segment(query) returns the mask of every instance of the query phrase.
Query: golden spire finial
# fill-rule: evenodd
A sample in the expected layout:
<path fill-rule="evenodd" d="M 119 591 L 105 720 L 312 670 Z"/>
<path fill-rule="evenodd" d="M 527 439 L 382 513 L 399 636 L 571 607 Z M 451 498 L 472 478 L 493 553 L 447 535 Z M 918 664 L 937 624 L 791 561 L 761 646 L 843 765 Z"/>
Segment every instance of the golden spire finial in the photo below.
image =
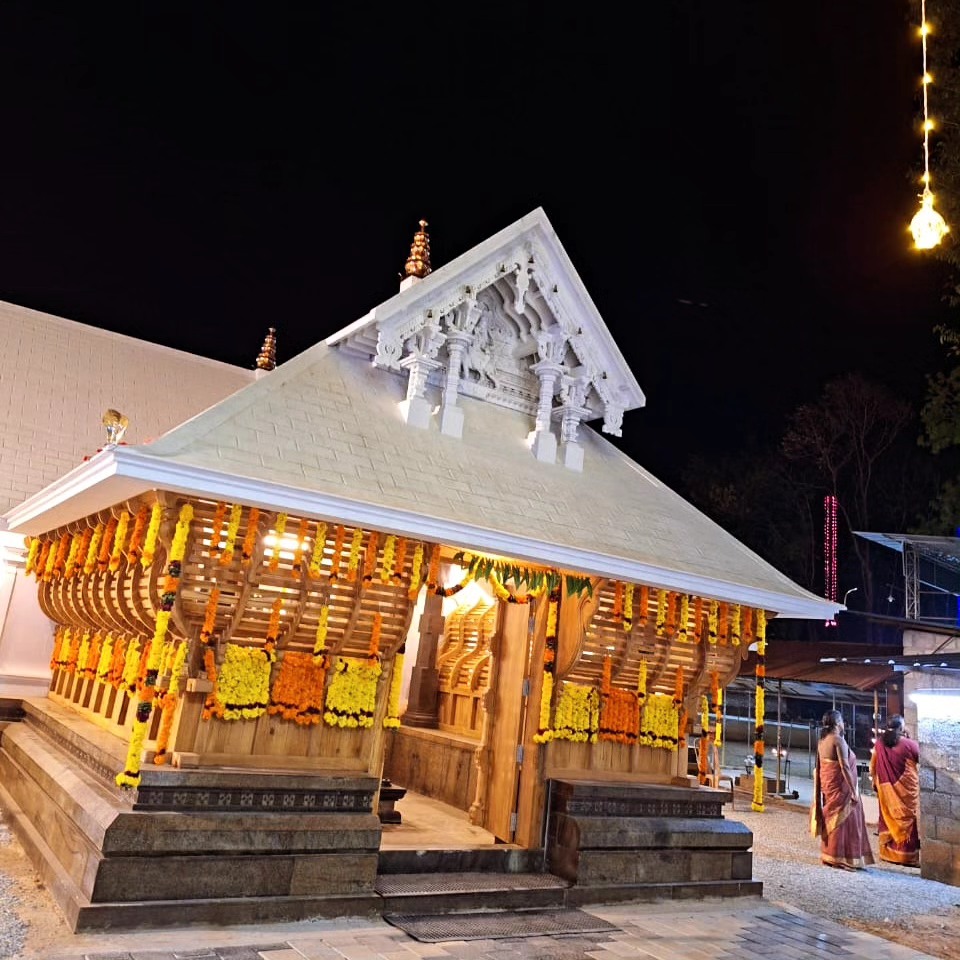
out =
<path fill-rule="evenodd" d="M 408 258 L 405 264 L 405 273 L 407 277 L 425 278 L 431 271 L 429 237 L 425 229 L 428 225 L 427 221 L 419 220 L 420 229 L 415 233 Z"/>
<path fill-rule="evenodd" d="M 276 328 L 270 327 L 268 331 L 255 364 L 256 368 L 266 371 L 271 371 L 275 369 L 276 365 Z"/>

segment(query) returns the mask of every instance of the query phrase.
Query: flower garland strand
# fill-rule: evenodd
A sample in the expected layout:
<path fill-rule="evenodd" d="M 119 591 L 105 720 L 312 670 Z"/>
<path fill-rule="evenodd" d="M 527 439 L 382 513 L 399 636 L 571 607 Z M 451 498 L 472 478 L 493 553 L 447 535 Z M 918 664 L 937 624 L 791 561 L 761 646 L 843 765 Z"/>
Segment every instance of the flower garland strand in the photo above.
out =
<path fill-rule="evenodd" d="M 599 730 L 600 695 L 594 687 L 565 681 L 561 685 L 552 732 L 552 739 L 593 743 L 597 742 Z"/>
<path fill-rule="evenodd" d="M 348 560 L 347 581 L 352 582 L 356 581 L 362 545 L 363 531 L 361 528 L 356 528 L 353 532 Z"/>
<path fill-rule="evenodd" d="M 538 730 L 532 739 L 537 743 L 548 743 L 553 737 L 553 730 L 551 724 L 551 708 L 554 690 L 556 662 L 558 625 L 561 591 L 557 586 L 549 595 L 548 599 L 546 633 L 543 660 L 542 682 L 538 722 Z"/>
<path fill-rule="evenodd" d="M 111 516 L 107 524 L 101 541 L 100 548 L 97 560 L 97 568 L 100 573 L 104 573 L 108 570 L 113 542 L 118 523 L 117 518 Z"/>
<path fill-rule="evenodd" d="M 634 588 L 634 584 L 627 584 L 625 589 L 623 607 L 623 628 L 626 633 L 631 633 L 633 622 L 633 610 Z"/>
<path fill-rule="evenodd" d="M 657 603 L 655 627 L 657 636 L 663 637 L 667 621 L 667 592 L 661 589 L 657 591 Z"/>
<path fill-rule="evenodd" d="M 125 789 L 139 786 L 142 753 L 153 709 L 160 662 L 163 652 L 163 646 L 177 594 L 194 508 L 188 503 L 182 506 L 171 545 L 167 573 L 162 590 L 161 607 L 157 614 L 154 636 L 150 643 L 143 686 L 140 691 L 125 767 L 116 777 L 117 784 Z"/>
<path fill-rule="evenodd" d="M 248 516 L 245 537 L 241 549 L 241 562 L 244 567 L 249 565 L 253 556 L 257 541 L 260 512 L 259 508 L 251 507 Z"/>
<path fill-rule="evenodd" d="M 374 659 L 379 657 L 379 650 L 382 627 L 382 614 L 377 612 L 374 617 L 368 651 L 368 659 Z"/>
<path fill-rule="evenodd" d="M 303 571 L 304 550 L 308 529 L 308 520 L 305 518 L 301 518 L 299 524 L 297 536 L 297 543 L 294 554 L 293 567 L 293 577 L 298 580 L 301 579 Z"/>
<path fill-rule="evenodd" d="M 269 566 L 269 571 L 274 572 L 278 571 L 281 549 L 281 543 L 285 532 L 288 516 L 286 513 L 281 512 L 276 517 L 274 539 Z"/>
<path fill-rule="evenodd" d="M 766 618 L 765 610 L 758 608 L 755 612 L 755 637 L 757 644 L 756 684 L 755 703 L 754 780 L 754 791 L 752 809 L 757 812 L 764 812 L 764 784 L 763 767 L 764 745 L 765 684 Z"/>
<path fill-rule="evenodd" d="M 639 741 L 643 745 L 673 751 L 677 751 L 679 740 L 679 716 L 671 697 L 666 694 L 655 692 L 647 697 L 643 712 Z"/>
<path fill-rule="evenodd" d="M 59 541 L 51 540 L 49 549 L 46 555 L 45 563 L 43 567 L 43 572 L 42 576 L 43 582 L 49 583 L 53 579 L 56 562 L 57 554 L 59 550 Z"/>
<path fill-rule="evenodd" d="M 385 584 L 389 583 L 393 575 L 394 560 L 397 541 L 398 538 L 394 535 L 390 535 L 385 539 L 380 571 L 380 581 Z"/>
<path fill-rule="evenodd" d="M 143 569 L 147 569 L 153 564 L 163 513 L 163 506 L 157 502 L 153 504 L 141 555 L 140 562 Z"/>
<path fill-rule="evenodd" d="M 161 719 L 156 742 L 156 752 L 153 761 L 155 765 L 164 765 L 169 761 L 170 755 L 167 749 L 179 700 L 180 684 L 189 645 L 188 641 L 181 641 L 177 647 L 170 668 L 170 684 L 160 700 Z"/>
<path fill-rule="evenodd" d="M 689 608 L 690 596 L 684 593 L 680 598 L 679 628 L 678 639 L 687 643 L 690 639 L 688 628 L 689 616 Z"/>
<path fill-rule="evenodd" d="M 733 608 L 733 613 L 730 631 L 730 642 L 732 646 L 737 647 L 741 646 L 742 626 L 742 608 L 740 604 L 735 604 Z"/>
<path fill-rule="evenodd" d="M 71 538 L 69 534 L 65 533 L 61 537 L 59 541 L 53 567 L 53 576 L 58 579 L 62 577 L 64 573 Z"/>
<path fill-rule="evenodd" d="M 427 584 L 428 590 L 432 590 L 436 588 L 439 580 L 440 558 L 440 544 L 434 544 L 432 548 L 429 563 L 427 577 Z"/>
<path fill-rule="evenodd" d="M 723 689 L 719 681 L 719 671 L 712 671 L 711 677 L 714 720 L 714 743 L 718 749 L 722 744 L 722 721 L 723 699 Z"/>
<path fill-rule="evenodd" d="M 401 585 L 408 547 L 408 540 L 404 537 L 400 537 L 397 541 L 391 578 L 394 585 Z"/>
<path fill-rule="evenodd" d="M 146 505 L 142 504 L 139 508 L 135 518 L 129 544 L 127 548 L 127 564 L 132 567 L 139 559 L 141 555 L 143 540 L 150 511 Z"/>
<path fill-rule="evenodd" d="M 702 695 L 700 699 L 701 727 L 701 734 L 698 752 L 698 779 L 700 784 L 707 784 L 709 760 L 708 754 L 710 738 L 710 714 L 707 696 Z"/>
<path fill-rule="evenodd" d="M 108 568 L 112 573 L 117 573 L 124 557 L 124 551 L 130 516 L 129 511 L 123 510 L 118 519 L 111 553 Z"/>
<path fill-rule="evenodd" d="M 28 543 L 28 552 L 25 564 L 25 575 L 29 575 L 34 571 L 39 553 L 41 542 L 40 538 L 26 538 Z"/>
<path fill-rule="evenodd" d="M 282 605 L 282 597 L 277 597 L 273 604 L 264 645 L 264 652 L 267 656 L 268 662 L 272 664 L 277 659 L 276 650 L 280 629 L 280 621 Z"/>
<path fill-rule="evenodd" d="M 400 707 L 400 700 L 403 678 L 403 668 L 405 657 L 405 645 L 401 644 L 393 660 L 390 686 L 386 714 L 383 720 L 383 727 L 387 729 L 395 729 L 400 727 L 399 711 Z M 388 568 L 385 562 L 384 567 Z"/>
<path fill-rule="evenodd" d="M 205 709 L 203 715 L 205 720 L 215 716 L 228 721 L 246 719 L 256 719 L 266 711 L 269 703 L 270 677 L 272 664 L 265 650 L 250 648 L 228 643 L 225 648 L 224 657 L 214 690 L 210 707 Z"/>
<path fill-rule="evenodd" d="M 424 546 L 422 542 L 418 542 L 415 548 L 414 553 L 411 570 L 411 581 L 408 593 L 408 598 L 415 601 L 419 593 L 422 581 L 422 570 L 424 550 Z"/>
<path fill-rule="evenodd" d="M 342 563 L 342 554 L 346 533 L 343 525 L 338 525 L 336 532 L 332 555 L 330 578 L 332 580 L 338 580 Z"/>
<path fill-rule="evenodd" d="M 242 515 L 242 506 L 237 503 L 231 506 L 231 511 L 226 534 L 224 548 L 220 555 L 219 562 L 221 566 L 226 566 L 232 563 L 235 554 L 236 542 Z"/>
<path fill-rule="evenodd" d="M 323 603 L 320 610 L 312 656 L 315 663 L 320 663 L 325 660 L 326 646 L 326 641 L 328 630 L 329 607 L 327 603 Z"/>
<path fill-rule="evenodd" d="M 218 502 L 212 522 L 210 543 L 208 553 L 211 560 L 217 560 L 220 555 L 220 546 L 223 524 L 226 517 L 227 505 L 225 502 Z"/>
<path fill-rule="evenodd" d="M 378 555 L 379 535 L 377 531 L 371 531 L 364 556 L 363 573 L 362 578 L 364 582 L 371 582 L 375 573 Z"/>
<path fill-rule="evenodd" d="M 708 610 L 708 642 L 712 645 L 716 645 L 718 641 L 719 617 L 719 603 L 715 600 L 710 600 Z"/>
<path fill-rule="evenodd" d="M 64 576 L 69 579 L 75 575 L 82 542 L 82 534 L 76 533 L 72 537 L 64 569 Z"/>
<path fill-rule="evenodd" d="M 313 579 L 318 579 L 321 574 L 325 548 L 326 544 L 327 526 L 326 522 L 318 522 L 317 524 L 312 552 L 308 565 L 308 575 Z"/>

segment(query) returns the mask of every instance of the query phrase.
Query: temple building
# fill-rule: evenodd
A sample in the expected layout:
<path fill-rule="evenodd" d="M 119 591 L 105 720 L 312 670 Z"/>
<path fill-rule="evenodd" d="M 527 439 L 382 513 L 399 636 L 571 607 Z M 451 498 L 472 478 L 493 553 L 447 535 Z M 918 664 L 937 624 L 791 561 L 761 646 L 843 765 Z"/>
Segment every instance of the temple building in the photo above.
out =
<path fill-rule="evenodd" d="M 722 694 L 751 647 L 763 650 L 772 617 L 831 619 L 838 607 L 789 580 L 615 447 L 627 412 L 644 406 L 644 395 L 543 212 L 538 209 L 449 263 L 432 270 L 426 222 L 415 235 L 398 294 L 274 370 L 272 330 L 254 373 L 121 338 L 131 355 L 123 381 L 82 360 L 44 383 L 48 394 L 30 434 L 47 435 L 43 411 L 107 428 L 106 444 L 71 426 L 74 442 L 4 514 L 16 592 L 29 582 L 36 607 L 4 624 L 0 657 L 44 690 L 7 688 L 22 699 L 22 720 L 0 729 L 0 802 L 74 927 L 307 917 L 411 909 L 419 873 L 476 871 L 510 876 L 524 903 L 755 893 L 748 829 L 726 816 L 708 751 L 721 737 Z M 388 849 L 396 828 L 381 821 L 385 779 L 453 809 L 490 841 L 468 856 L 438 837 L 434 860 Z M 176 406 L 136 408 L 144 375 L 177 377 Z M 687 744 L 699 746 L 698 774 L 689 776 Z M 74 333 L 93 359 L 97 332 Z M 121 442 L 127 421 L 141 431 L 141 443 Z"/>

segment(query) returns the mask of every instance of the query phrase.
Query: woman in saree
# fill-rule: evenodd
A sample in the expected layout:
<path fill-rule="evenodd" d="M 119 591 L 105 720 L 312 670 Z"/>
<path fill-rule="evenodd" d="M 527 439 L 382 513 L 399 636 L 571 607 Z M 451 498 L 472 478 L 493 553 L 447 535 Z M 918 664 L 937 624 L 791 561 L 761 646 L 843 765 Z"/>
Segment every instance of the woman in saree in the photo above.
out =
<path fill-rule="evenodd" d="M 874 862 L 857 783 L 856 755 L 848 746 L 844 737 L 844 724 L 839 710 L 829 710 L 823 716 L 815 770 L 814 793 L 811 815 L 811 833 L 821 838 L 821 862 L 828 866 L 852 870 L 859 870 Z"/>
<path fill-rule="evenodd" d="M 879 854 L 881 860 L 908 866 L 919 866 L 920 844 L 918 829 L 919 797 L 919 748 L 917 743 L 905 735 L 904 721 L 900 715 L 888 718 L 883 732 L 876 742 L 871 758 L 870 771 L 878 799 L 879 813 Z"/>

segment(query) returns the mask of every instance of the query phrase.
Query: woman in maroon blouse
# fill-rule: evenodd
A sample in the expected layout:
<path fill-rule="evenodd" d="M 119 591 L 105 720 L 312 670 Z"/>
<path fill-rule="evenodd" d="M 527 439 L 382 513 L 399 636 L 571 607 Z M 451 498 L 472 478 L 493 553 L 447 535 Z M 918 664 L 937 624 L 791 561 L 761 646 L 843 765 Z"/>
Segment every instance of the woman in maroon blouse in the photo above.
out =
<path fill-rule="evenodd" d="M 919 866 L 920 844 L 918 829 L 919 801 L 919 748 L 917 743 L 905 735 L 904 722 L 902 716 L 896 715 L 889 718 L 881 735 L 876 741 L 871 759 L 870 771 L 879 802 L 879 852 L 881 860 L 908 866 Z"/>

